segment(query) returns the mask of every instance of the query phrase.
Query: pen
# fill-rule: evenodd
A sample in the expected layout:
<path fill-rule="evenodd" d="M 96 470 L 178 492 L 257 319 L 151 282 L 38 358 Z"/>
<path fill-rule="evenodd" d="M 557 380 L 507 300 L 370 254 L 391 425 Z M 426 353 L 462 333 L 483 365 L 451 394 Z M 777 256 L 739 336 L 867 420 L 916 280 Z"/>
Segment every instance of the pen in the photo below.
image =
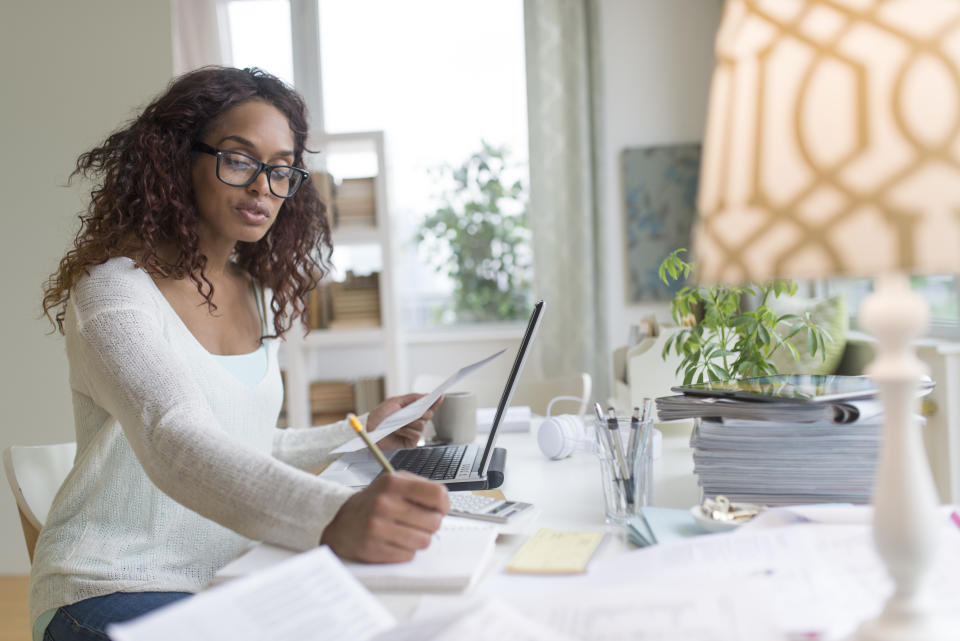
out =
<path fill-rule="evenodd" d="M 628 445 L 627 461 L 629 465 L 631 479 L 633 478 L 636 465 L 636 461 L 638 441 L 638 435 L 640 420 L 640 407 L 634 407 L 630 426 L 631 430 Z"/>
<path fill-rule="evenodd" d="M 594 406 L 598 422 L 598 439 L 601 449 L 604 450 L 604 458 L 609 457 L 611 461 L 610 470 L 616 484 L 624 488 L 625 484 L 618 470 L 619 466 L 617 462 L 614 447 L 609 430 L 601 429 L 606 420 L 603 415 L 602 407 L 597 401 Z"/>
<path fill-rule="evenodd" d="M 605 450 L 609 454 L 611 458 L 614 458 L 614 454 L 612 450 L 613 445 L 610 441 L 608 431 L 600 429 L 598 429 L 598 440 L 601 441 L 600 444 L 601 449 Z M 606 422 L 599 402 L 595 402 L 595 411 L 598 423 L 598 426 L 602 426 Z M 607 447 L 603 447 L 605 443 Z"/>
<path fill-rule="evenodd" d="M 379 448 L 370 438 L 357 418 L 355 414 L 349 412 L 347 419 L 355 431 L 359 434 L 366 444 L 369 449 L 378 460 L 386 473 L 392 474 L 396 471 Z"/>
<path fill-rule="evenodd" d="M 627 466 L 622 444 L 619 434 L 619 426 L 615 409 L 611 406 L 608 410 L 607 423 L 613 443 L 613 454 L 621 469 L 621 476 L 627 503 L 633 505 L 632 477 L 630 470 Z"/>

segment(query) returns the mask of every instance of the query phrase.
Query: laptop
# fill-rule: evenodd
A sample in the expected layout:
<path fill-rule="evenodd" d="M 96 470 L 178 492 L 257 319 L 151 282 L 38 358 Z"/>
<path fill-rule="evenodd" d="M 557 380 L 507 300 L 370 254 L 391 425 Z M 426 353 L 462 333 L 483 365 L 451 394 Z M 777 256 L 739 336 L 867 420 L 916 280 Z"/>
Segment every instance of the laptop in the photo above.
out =
<path fill-rule="evenodd" d="M 495 446 L 498 429 L 504 419 L 513 397 L 520 375 L 541 320 L 544 304 L 542 300 L 535 304 L 498 404 L 497 410 L 486 443 L 482 446 L 473 444 L 425 446 L 384 452 L 396 470 L 403 469 L 444 484 L 451 491 L 486 489 L 496 488 L 503 484 L 506 450 Z M 343 455 L 320 474 L 321 478 L 353 486 L 366 486 L 383 470 L 365 449 Z"/>

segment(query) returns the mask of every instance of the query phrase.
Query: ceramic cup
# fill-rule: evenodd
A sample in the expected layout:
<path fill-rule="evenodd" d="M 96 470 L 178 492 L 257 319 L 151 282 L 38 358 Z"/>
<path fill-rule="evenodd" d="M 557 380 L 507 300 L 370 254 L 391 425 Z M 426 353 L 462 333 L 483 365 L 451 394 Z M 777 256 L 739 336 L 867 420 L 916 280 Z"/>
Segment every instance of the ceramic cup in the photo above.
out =
<path fill-rule="evenodd" d="M 442 442 L 455 444 L 470 443 L 475 439 L 477 432 L 476 414 L 477 402 L 475 394 L 468 391 L 445 393 L 441 403 L 435 412 L 433 419 L 437 440 Z"/>

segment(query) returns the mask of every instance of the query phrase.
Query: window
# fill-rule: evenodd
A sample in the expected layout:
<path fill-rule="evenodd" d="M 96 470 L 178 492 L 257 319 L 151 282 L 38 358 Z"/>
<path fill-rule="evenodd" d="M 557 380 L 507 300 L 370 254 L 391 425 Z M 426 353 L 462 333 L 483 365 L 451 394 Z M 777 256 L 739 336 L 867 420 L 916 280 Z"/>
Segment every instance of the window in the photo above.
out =
<path fill-rule="evenodd" d="M 258 67 L 280 78 L 289 84 L 293 84 L 293 71 L 289 0 L 235 0 L 227 3 L 227 13 L 229 25 L 232 65 L 239 68 Z"/>
<path fill-rule="evenodd" d="M 430 268 L 414 240 L 421 221 L 439 207 L 436 197 L 442 188 L 436 172 L 444 165 L 459 167 L 474 153 L 482 151 L 483 142 L 507 148 L 513 161 L 510 171 L 526 184 L 527 135 L 522 0 L 419 0 L 411 3 L 388 0 L 320 0 L 320 34 L 325 131 L 331 133 L 371 130 L 385 131 L 392 231 L 398 235 L 398 282 L 404 324 L 408 327 L 422 326 L 438 320 L 452 322 L 451 315 L 438 319 L 435 310 L 450 299 L 455 282 Z"/>
<path fill-rule="evenodd" d="M 473 154 L 484 151 L 484 143 L 507 150 L 510 161 L 503 180 L 528 185 L 526 107 L 522 0 L 419 0 L 410 3 L 393 0 L 319 0 L 323 126 L 326 133 L 384 130 L 391 229 L 396 237 L 398 297 L 404 326 L 417 328 L 436 322 L 454 322 L 450 312 L 440 317 L 437 310 L 449 302 L 456 286 L 451 278 L 434 270 L 415 238 L 423 220 L 437 210 L 443 185 L 441 167 L 459 167 Z M 234 66 L 258 66 L 292 83 L 290 0 L 232 0 L 227 4 Z M 345 249 L 333 256 L 340 273 L 345 267 L 362 269 L 375 258 Z M 523 269 L 532 270 L 529 245 L 516 251 Z M 494 241 L 494 253 L 502 254 L 502 246 Z M 505 204 L 506 216 L 517 203 Z"/>
<path fill-rule="evenodd" d="M 947 275 L 931 275 L 911 277 L 911 286 L 914 292 L 921 294 L 926 300 L 930 308 L 930 326 L 927 334 L 937 337 L 955 339 L 960 338 L 960 282 L 955 276 Z M 869 279 L 835 278 L 825 282 L 826 293 L 842 293 L 846 298 L 851 319 L 851 327 L 862 329 L 857 326 L 860 305 L 873 288 L 873 281 Z"/>

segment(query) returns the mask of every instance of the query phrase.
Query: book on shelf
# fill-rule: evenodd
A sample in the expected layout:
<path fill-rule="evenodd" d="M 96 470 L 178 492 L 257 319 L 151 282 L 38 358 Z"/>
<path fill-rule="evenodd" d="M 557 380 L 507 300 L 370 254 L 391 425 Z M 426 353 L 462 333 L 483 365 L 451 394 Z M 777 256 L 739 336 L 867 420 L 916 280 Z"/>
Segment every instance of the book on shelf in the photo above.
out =
<path fill-rule="evenodd" d="M 343 178 L 337 186 L 334 198 L 335 204 L 335 225 L 340 226 L 376 226 L 376 216 L 375 177 L 362 177 L 360 178 Z"/>
<path fill-rule="evenodd" d="M 333 211 L 335 199 L 335 183 L 332 175 L 325 171 L 315 171 L 310 173 L 310 180 L 313 184 L 319 198 L 326 208 L 327 212 L 328 220 L 333 220 Z"/>
<path fill-rule="evenodd" d="M 332 329 L 382 326 L 380 299 L 379 273 L 375 272 L 364 276 L 357 276 L 351 271 L 347 271 L 345 281 L 324 281 L 308 294 L 307 305 L 307 314 L 308 326 L 312 329 Z"/>
<path fill-rule="evenodd" d="M 347 413 L 352 412 L 359 414 L 367 413 L 385 400 L 385 381 L 383 376 L 362 376 L 353 380 L 333 381 L 315 381 L 311 383 L 309 395 L 312 425 L 324 425 L 343 420 Z"/>
<path fill-rule="evenodd" d="M 385 400 L 385 381 L 383 376 L 368 376 L 364 377 L 358 377 L 354 382 L 355 410 L 357 414 L 363 414 L 370 411 Z"/>

